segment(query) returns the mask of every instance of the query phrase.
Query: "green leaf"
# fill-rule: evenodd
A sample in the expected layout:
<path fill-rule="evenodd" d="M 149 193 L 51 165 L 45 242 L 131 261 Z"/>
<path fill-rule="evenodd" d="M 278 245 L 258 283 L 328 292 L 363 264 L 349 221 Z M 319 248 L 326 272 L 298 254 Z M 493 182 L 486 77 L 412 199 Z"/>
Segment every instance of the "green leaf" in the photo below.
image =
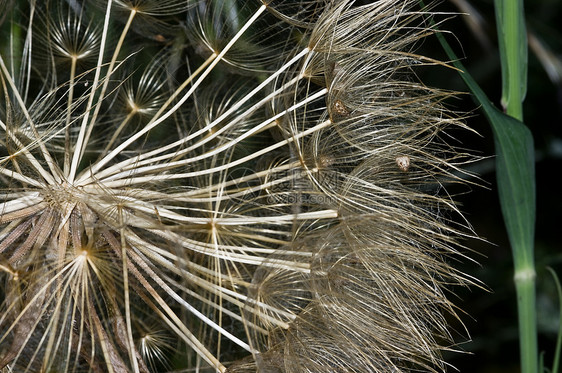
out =
<path fill-rule="evenodd" d="M 514 254 L 516 268 L 524 263 L 528 265 L 534 262 L 532 258 L 533 250 L 535 219 L 535 187 L 534 148 L 532 135 L 528 128 L 520 121 L 503 113 L 493 105 L 479 86 L 470 75 L 454 53 L 442 35 L 437 35 L 449 57 L 454 61 L 453 65 L 461 71 L 461 76 L 484 112 L 492 127 L 496 150 L 497 180 L 502 212 Z"/>
<path fill-rule="evenodd" d="M 496 169 L 498 186 L 502 212 L 512 248 L 514 252 L 515 266 L 520 268 L 523 263 L 534 263 L 533 252 L 535 217 L 534 149 L 532 136 L 528 128 L 515 119 L 495 110 L 487 114 L 493 130 L 496 153 Z"/>

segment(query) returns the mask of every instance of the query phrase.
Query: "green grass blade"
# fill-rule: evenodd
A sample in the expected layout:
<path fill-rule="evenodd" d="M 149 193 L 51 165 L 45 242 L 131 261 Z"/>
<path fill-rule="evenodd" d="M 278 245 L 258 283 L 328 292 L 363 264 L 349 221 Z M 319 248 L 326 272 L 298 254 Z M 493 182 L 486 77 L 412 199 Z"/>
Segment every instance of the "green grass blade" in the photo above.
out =
<path fill-rule="evenodd" d="M 560 353 L 562 348 L 562 287 L 560 283 L 559 279 L 555 271 L 551 268 L 547 266 L 547 269 L 551 274 L 555 282 L 556 287 L 558 296 L 559 304 L 559 326 L 555 351 L 555 354 L 553 362 L 552 371 L 553 373 L 557 373 L 559 370 Z"/>
<path fill-rule="evenodd" d="M 441 34 L 437 35 L 454 66 L 461 71 L 461 76 L 484 112 L 493 130 L 496 153 L 496 168 L 498 188 L 502 212 L 512 249 L 515 271 L 515 281 L 518 299 L 522 372 L 527 373 L 536 372 L 538 368 L 538 356 L 536 326 L 536 309 L 534 251 L 534 238 L 536 206 L 535 194 L 534 145 L 532 135 L 528 128 L 520 121 L 503 113 L 493 105 L 482 90 L 466 70 Z"/>
<path fill-rule="evenodd" d="M 549 373 L 549 371 L 548 369 L 544 367 L 544 352 L 541 352 L 539 358 L 539 368 L 538 372 L 543 373 Z"/>

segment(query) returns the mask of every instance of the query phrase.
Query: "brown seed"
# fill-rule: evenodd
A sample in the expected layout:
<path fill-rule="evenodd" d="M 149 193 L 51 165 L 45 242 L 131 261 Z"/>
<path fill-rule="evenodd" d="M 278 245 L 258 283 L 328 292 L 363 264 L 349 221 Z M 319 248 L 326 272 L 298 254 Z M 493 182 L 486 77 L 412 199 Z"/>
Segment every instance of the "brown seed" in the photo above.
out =
<path fill-rule="evenodd" d="M 410 158 L 407 156 L 400 156 L 396 158 L 396 163 L 400 170 L 406 172 L 409 170 L 410 164 Z"/>
<path fill-rule="evenodd" d="M 332 110 L 334 112 L 338 115 L 341 116 L 349 116 L 350 113 L 341 100 L 336 100 L 333 105 Z"/>

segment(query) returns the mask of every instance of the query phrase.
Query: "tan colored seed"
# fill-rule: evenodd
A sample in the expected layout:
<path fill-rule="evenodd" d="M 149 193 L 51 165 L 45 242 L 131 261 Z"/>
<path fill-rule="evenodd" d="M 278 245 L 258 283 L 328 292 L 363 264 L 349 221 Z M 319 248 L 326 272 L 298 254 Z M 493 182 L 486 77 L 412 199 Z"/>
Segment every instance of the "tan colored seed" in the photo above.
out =
<path fill-rule="evenodd" d="M 406 172 L 409 170 L 410 164 L 410 158 L 407 156 L 401 156 L 396 158 L 396 163 L 400 170 Z"/>

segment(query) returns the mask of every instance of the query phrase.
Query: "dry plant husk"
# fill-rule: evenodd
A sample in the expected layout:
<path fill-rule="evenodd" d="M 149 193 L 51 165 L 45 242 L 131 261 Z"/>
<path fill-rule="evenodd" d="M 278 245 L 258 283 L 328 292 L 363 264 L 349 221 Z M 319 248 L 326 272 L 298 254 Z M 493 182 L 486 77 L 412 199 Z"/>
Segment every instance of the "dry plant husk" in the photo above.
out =
<path fill-rule="evenodd" d="M 441 351 L 454 349 L 455 342 L 447 321 L 458 317 L 446 294 L 454 286 L 474 283 L 449 263 L 463 256 L 458 240 L 473 234 L 443 185 L 466 179 L 461 167 L 475 159 L 453 143 L 451 132 L 466 129 L 461 119 L 442 104 L 452 93 L 425 86 L 415 74 L 418 65 L 446 69 L 443 63 L 415 53 L 423 38 L 433 33 L 426 22 L 431 12 L 418 10 L 416 1 L 379 0 L 365 5 L 350 0 L 266 1 L 104 1 L 7 1 L 1 30 L 10 35 L 10 43 L 1 43 L 0 159 L 0 372 L 138 372 L 193 371 L 293 373 L 446 371 Z"/>

